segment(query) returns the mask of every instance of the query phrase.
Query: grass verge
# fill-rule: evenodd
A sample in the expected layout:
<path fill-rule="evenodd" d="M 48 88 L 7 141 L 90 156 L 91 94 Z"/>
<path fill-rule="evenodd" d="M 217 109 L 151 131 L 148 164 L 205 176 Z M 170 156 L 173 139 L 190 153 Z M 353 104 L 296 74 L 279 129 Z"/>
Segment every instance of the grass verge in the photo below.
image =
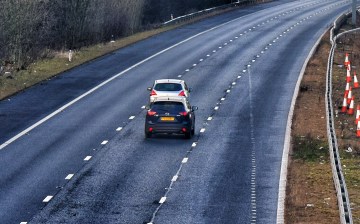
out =
<path fill-rule="evenodd" d="M 323 38 L 318 48 L 308 64 L 304 75 L 300 85 L 300 91 L 295 106 L 292 127 L 292 149 L 290 155 L 287 182 L 285 209 L 285 223 L 298 223 L 335 224 L 339 223 L 339 213 L 337 205 L 337 199 L 332 177 L 332 173 L 328 148 L 326 128 L 325 108 L 326 69 L 329 52 L 331 46 L 329 42 L 329 34 L 327 33 Z"/>

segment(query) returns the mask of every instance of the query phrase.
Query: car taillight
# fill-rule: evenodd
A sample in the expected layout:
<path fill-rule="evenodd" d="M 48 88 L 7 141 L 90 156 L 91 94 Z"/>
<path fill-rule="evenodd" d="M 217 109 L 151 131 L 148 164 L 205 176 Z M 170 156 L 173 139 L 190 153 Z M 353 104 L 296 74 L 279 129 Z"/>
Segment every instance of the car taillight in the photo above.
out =
<path fill-rule="evenodd" d="M 152 96 L 157 95 L 157 94 L 153 89 L 150 94 L 150 96 Z"/>
<path fill-rule="evenodd" d="M 179 114 L 183 116 L 189 115 L 188 114 L 188 112 L 180 112 Z"/>
<path fill-rule="evenodd" d="M 146 113 L 150 116 L 152 116 L 156 114 L 156 112 L 154 111 L 150 111 L 150 110 Z"/>
<path fill-rule="evenodd" d="M 182 90 L 179 94 L 179 96 L 185 96 L 185 92 L 183 91 Z"/>

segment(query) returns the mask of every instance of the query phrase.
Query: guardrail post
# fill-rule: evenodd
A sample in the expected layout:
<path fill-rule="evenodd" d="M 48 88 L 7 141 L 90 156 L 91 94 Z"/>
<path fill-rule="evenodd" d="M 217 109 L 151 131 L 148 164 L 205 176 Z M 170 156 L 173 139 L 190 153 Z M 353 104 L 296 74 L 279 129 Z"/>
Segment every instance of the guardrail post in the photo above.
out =
<path fill-rule="evenodd" d="M 355 28 L 356 24 L 356 14 L 357 14 L 356 12 L 357 0 L 352 0 L 352 24 Z"/>

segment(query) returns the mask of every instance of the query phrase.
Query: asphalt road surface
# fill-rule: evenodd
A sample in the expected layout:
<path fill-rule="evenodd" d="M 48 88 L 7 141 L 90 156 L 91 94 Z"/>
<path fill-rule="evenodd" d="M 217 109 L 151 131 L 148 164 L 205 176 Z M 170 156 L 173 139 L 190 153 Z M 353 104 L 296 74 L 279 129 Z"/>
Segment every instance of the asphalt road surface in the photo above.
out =
<path fill-rule="evenodd" d="M 302 67 L 313 45 L 339 14 L 350 8 L 350 1 L 324 0 L 290 1 L 281 0 L 260 5 L 242 8 L 164 33 L 145 40 L 83 65 L 0 102 L 0 223 L 173 223 L 276 223 L 280 171 L 287 119 L 295 85 Z M 145 111 L 142 107 L 148 103 L 149 92 L 145 89 L 153 84 L 153 80 L 164 78 L 182 78 L 193 89 L 190 100 L 192 105 L 198 106 L 195 136 L 189 141 L 180 136 L 161 135 L 145 140 L 144 131 Z"/>

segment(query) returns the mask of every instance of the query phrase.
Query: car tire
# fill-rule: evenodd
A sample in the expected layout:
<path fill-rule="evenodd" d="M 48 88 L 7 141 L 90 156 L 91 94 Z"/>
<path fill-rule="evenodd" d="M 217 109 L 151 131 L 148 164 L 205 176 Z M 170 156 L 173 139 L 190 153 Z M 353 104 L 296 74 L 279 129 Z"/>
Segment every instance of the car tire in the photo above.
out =
<path fill-rule="evenodd" d="M 191 139 L 192 135 L 192 131 L 188 132 L 185 133 L 185 138 L 187 139 Z"/>
<path fill-rule="evenodd" d="M 191 134 L 192 136 L 195 135 L 195 125 L 191 131 Z"/>

